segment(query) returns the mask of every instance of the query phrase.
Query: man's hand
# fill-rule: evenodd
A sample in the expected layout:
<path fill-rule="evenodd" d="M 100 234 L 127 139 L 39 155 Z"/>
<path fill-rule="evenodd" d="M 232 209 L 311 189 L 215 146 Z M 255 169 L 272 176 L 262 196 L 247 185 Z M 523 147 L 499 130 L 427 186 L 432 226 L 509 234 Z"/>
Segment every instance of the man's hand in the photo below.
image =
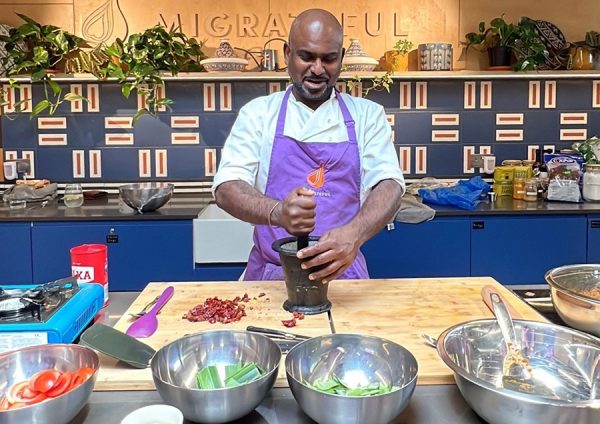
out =
<path fill-rule="evenodd" d="M 326 283 L 339 277 L 352 265 L 358 253 L 360 247 L 358 234 L 351 224 L 333 229 L 324 234 L 316 244 L 299 251 L 297 255 L 300 259 L 305 259 L 302 263 L 302 268 L 305 269 L 322 266 L 323 268 L 317 271 L 312 272 L 308 277 L 312 280 L 321 280 Z"/>
<path fill-rule="evenodd" d="M 315 212 L 316 202 L 313 196 L 314 192 L 305 187 L 297 187 L 290 192 L 286 198 L 274 210 L 271 218 L 271 222 L 286 229 L 288 233 L 298 236 L 308 234 L 315 229 Z"/>

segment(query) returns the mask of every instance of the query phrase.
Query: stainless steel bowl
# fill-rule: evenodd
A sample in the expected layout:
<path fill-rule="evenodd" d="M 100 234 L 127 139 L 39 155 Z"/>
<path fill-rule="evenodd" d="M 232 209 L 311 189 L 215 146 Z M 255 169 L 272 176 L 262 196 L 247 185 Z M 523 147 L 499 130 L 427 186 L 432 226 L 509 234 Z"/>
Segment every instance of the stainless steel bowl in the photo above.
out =
<path fill-rule="evenodd" d="M 124 185 L 119 187 L 119 194 L 124 203 L 140 213 L 155 211 L 166 204 L 172 196 L 174 188 L 174 184 L 159 182 L 145 182 L 143 183 L 135 183 Z"/>
<path fill-rule="evenodd" d="M 408 404 L 416 385 L 418 366 L 415 357 L 402 346 L 383 338 L 351 334 L 335 334 L 313 338 L 299 344 L 290 350 L 285 361 L 287 377 L 291 391 L 304 412 L 320 424 L 348 423 L 388 423 L 400 414 Z M 387 394 L 364 397 L 353 397 L 322 393 L 306 385 L 304 381 L 311 381 L 318 373 L 322 377 L 326 377 L 320 370 L 334 374 L 349 386 L 365 385 L 378 382 L 399 387 L 400 389 Z"/>
<path fill-rule="evenodd" d="M 277 377 L 281 353 L 275 342 L 262 335 L 243 331 L 225 330 L 214 330 L 191 335 L 177 340 L 161 348 L 153 357 L 150 364 L 155 385 L 164 402 L 180 409 L 187 420 L 206 423 L 225 423 L 242 417 L 248 414 L 258 406 L 273 386 Z M 239 387 L 209 390 L 196 389 L 196 373 L 206 365 L 227 365 L 251 361 L 266 372 L 261 378 Z"/>
<path fill-rule="evenodd" d="M 62 371 L 75 371 L 82 367 L 88 367 L 95 370 L 93 376 L 80 386 L 66 393 L 55 398 L 46 400 L 40 403 L 12 410 L 0 412 L 0 424 L 46 424 L 50 423 L 57 424 L 69 423 L 87 403 L 95 384 L 99 362 L 98 356 L 93 350 L 83 346 L 54 344 L 29 347 L 6 353 L 0 354 L 0 392 L 2 397 L 12 385 L 27 380 L 39 371 L 49 369 L 56 369 Z"/>
<path fill-rule="evenodd" d="M 457 385 L 465 400 L 477 414 L 490 424 L 504 424 L 508 423 L 531 424 L 543 422 L 590 424 L 600 422 L 600 340 L 583 332 L 552 324 L 538 322 L 515 320 L 515 331 L 534 374 L 560 394 L 566 389 L 568 394 L 579 393 L 579 399 L 552 399 L 505 388 L 502 383 L 503 362 L 507 350 L 496 320 L 476 320 L 457 325 L 445 331 L 438 339 L 437 349 L 441 358 L 454 373 Z"/>
<path fill-rule="evenodd" d="M 600 336 L 600 297 L 593 297 L 592 294 L 600 295 L 600 264 L 581 264 L 564 266 L 552 269 L 546 273 L 545 278 L 550 286 L 552 300 L 556 311 L 563 320 L 572 327 Z"/>

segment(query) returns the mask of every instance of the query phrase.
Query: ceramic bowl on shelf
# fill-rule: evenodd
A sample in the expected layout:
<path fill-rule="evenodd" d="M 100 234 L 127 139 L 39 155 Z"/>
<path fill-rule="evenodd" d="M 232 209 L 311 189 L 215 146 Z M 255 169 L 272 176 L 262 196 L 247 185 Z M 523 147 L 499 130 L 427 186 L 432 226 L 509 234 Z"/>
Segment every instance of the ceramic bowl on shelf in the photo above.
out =
<path fill-rule="evenodd" d="M 372 58 L 365 56 L 360 57 L 351 57 L 344 59 L 343 64 L 345 71 L 349 71 L 368 72 L 373 71 L 378 64 L 378 61 Z"/>
<path fill-rule="evenodd" d="M 248 63 L 247 59 L 232 57 L 216 57 L 216 58 L 203 59 L 200 63 L 208 72 L 222 72 L 235 71 L 239 72 L 243 71 Z"/>

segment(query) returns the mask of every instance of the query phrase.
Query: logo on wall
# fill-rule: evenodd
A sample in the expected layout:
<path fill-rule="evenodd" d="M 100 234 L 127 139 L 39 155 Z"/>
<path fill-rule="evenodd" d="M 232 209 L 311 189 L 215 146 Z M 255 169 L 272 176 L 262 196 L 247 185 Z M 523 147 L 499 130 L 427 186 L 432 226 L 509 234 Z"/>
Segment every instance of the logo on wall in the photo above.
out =
<path fill-rule="evenodd" d="M 122 18 L 125 29 L 125 35 L 121 38 L 126 39 L 129 31 L 127 21 L 119 3 L 119 0 L 107 0 L 88 15 L 84 20 L 82 26 L 82 36 L 91 41 L 99 43 L 105 42 L 110 39 L 118 35 L 113 34 L 115 31 L 115 6 Z"/>

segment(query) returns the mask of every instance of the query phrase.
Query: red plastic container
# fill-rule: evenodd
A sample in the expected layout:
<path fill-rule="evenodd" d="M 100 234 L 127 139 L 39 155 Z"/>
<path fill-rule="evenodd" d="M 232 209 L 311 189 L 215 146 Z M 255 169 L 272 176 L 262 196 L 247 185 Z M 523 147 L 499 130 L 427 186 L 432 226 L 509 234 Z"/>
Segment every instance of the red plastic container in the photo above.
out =
<path fill-rule="evenodd" d="M 108 286 L 108 278 L 107 267 L 108 263 L 107 256 L 107 246 L 102 244 L 84 244 L 70 249 L 72 274 L 77 277 L 77 283 L 93 283 L 100 284 L 104 290 L 104 307 L 108 304 L 109 297 Z"/>

